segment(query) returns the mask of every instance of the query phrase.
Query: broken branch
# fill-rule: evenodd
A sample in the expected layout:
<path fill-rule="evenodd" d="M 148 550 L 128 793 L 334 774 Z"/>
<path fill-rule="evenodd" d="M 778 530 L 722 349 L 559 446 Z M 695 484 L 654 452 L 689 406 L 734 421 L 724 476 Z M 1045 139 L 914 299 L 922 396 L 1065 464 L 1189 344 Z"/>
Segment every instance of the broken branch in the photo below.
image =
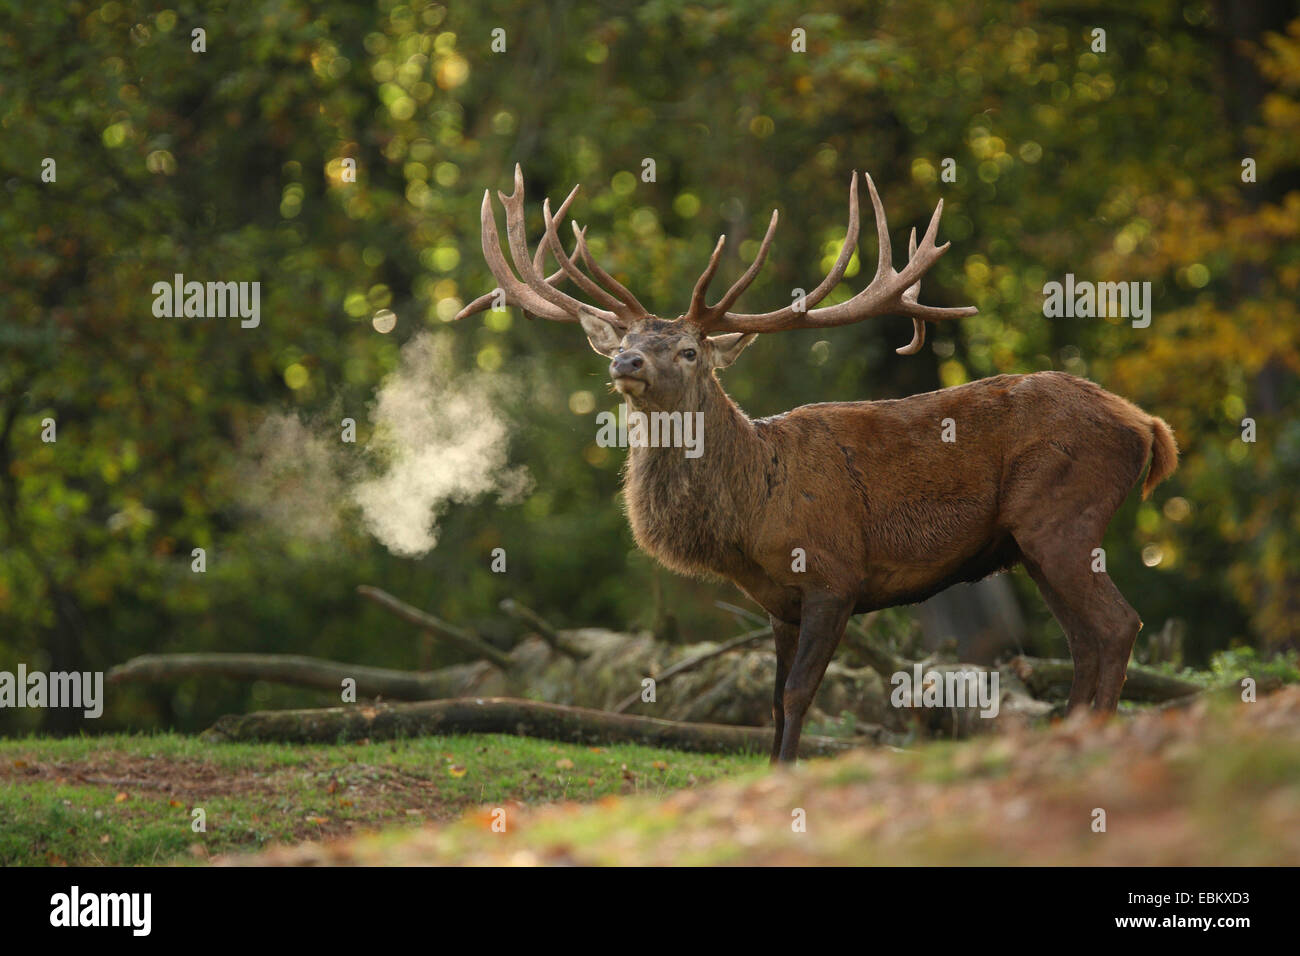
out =
<path fill-rule="evenodd" d="M 576 660 L 583 656 L 564 644 L 558 631 L 532 609 L 510 598 L 505 598 L 497 605 L 506 614 L 523 622 L 534 630 L 555 651 Z"/>
<path fill-rule="evenodd" d="M 653 677 L 657 685 L 661 685 L 680 673 L 686 672 L 707 661 L 730 651 L 754 642 L 772 633 L 770 627 L 764 627 L 746 633 L 721 644 L 714 649 L 684 660 L 673 665 Z M 634 691 L 613 708 L 612 713 L 623 713 L 639 699 L 641 691 Z"/>
<path fill-rule="evenodd" d="M 432 633 L 475 657 L 487 660 L 504 670 L 508 670 L 512 665 L 509 656 L 470 632 L 456 627 L 401 600 L 376 587 L 359 585 L 356 592 L 385 608 L 404 620 Z"/>

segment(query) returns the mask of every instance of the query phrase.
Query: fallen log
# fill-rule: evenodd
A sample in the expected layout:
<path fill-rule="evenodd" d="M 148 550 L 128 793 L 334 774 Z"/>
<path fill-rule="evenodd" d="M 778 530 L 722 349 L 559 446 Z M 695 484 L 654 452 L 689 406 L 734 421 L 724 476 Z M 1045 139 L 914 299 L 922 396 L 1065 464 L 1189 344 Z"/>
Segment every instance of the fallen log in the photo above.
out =
<path fill-rule="evenodd" d="M 630 743 L 695 752 L 732 753 L 769 753 L 773 731 L 767 728 L 678 722 L 512 698 L 461 698 L 405 704 L 357 705 L 333 708 L 258 712 L 220 717 L 202 736 L 210 742 L 238 742 L 333 743 L 406 737 L 483 733 L 500 733 L 586 744 Z M 800 741 L 800 757 L 834 755 L 875 741 L 809 736 Z"/>
<path fill-rule="evenodd" d="M 1035 697 L 1041 699 L 1066 698 L 1073 678 L 1073 666 L 1071 661 L 1062 659 L 1046 659 L 1017 656 L 1004 665 L 1020 678 Z M 1161 703 L 1198 694 L 1204 689 L 1199 685 L 1130 662 L 1122 692 L 1122 699 L 1136 702 Z"/>
<path fill-rule="evenodd" d="M 141 655 L 108 670 L 108 683 L 155 683 L 194 677 L 218 677 L 244 681 L 259 680 L 274 683 L 315 688 L 340 693 L 345 679 L 355 679 L 357 697 L 378 697 L 414 701 L 455 696 L 472 676 L 471 672 L 491 666 L 483 663 L 459 665 L 431 672 L 417 672 L 365 666 L 297 655 L 218 653 Z"/>

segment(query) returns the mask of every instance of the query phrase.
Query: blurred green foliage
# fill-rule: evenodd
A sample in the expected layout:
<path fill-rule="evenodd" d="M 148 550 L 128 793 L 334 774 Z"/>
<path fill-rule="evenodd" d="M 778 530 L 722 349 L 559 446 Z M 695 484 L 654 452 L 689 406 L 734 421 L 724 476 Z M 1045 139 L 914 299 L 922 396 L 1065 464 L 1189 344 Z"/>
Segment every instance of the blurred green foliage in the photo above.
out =
<path fill-rule="evenodd" d="M 540 199 L 584 184 L 573 209 L 600 260 L 661 315 L 680 313 L 719 231 L 731 237 L 723 280 L 752 255 L 772 205 L 783 213 L 770 264 L 744 300 L 752 312 L 775 307 L 820 278 L 842 236 L 849 171 L 867 169 L 881 187 L 896 239 L 945 199 L 942 234 L 954 247 L 925 282 L 926 302 L 979 305 L 980 315 L 931 331 L 932 348 L 909 360 L 892 353 L 909 335 L 903 319 L 760 340 L 724 378 L 729 392 L 755 417 L 807 402 L 892 397 L 1002 372 L 1057 368 L 1092 378 L 1172 422 L 1184 451 L 1183 469 L 1147 503 L 1130 502 L 1107 536 L 1108 570 L 1150 623 L 1186 617 L 1192 663 L 1228 645 L 1294 647 L 1300 634 L 1296 301 L 1300 275 L 1300 42 L 1294 4 L 1268 4 L 1246 27 L 1204 1 L 828 3 L 815 13 L 790 0 L 561 4 L 269 0 L 237 6 L 123 2 L 36 5 L 0 0 L 0 529 L 0 666 L 104 669 L 137 653 L 206 650 L 299 652 L 388 666 L 417 666 L 419 637 L 352 593 L 367 582 L 507 644 L 518 631 L 495 608 L 510 596 L 561 624 L 641 625 L 703 639 L 734 628 L 711 601 L 734 591 L 671 576 L 635 551 L 617 500 L 621 453 L 595 448 L 594 410 L 613 408 L 602 367 L 575 327 L 492 313 L 453 327 L 458 365 L 509 376 L 513 460 L 529 467 L 535 488 L 519 505 L 459 504 L 443 519 L 439 546 L 422 560 L 395 558 L 353 526 L 326 546 L 284 538 L 243 511 L 239 448 L 267 412 L 292 408 L 311 421 L 355 416 L 364 442 L 369 398 L 411 336 L 446 324 L 463 303 L 493 287 L 479 249 L 478 208 L 484 188 L 507 188 L 515 161 L 528 173 L 532 235 L 540 233 Z M 198 726 L 220 711 L 303 699 L 291 691 L 225 686 L 146 689 L 119 696 L 103 724 Z M 1117 319 L 1043 319 L 1042 285 L 1069 272 L 1096 281 L 1151 281 L 1156 313 L 1148 330 Z M 173 277 L 262 282 L 262 321 L 154 318 L 152 284 Z M 1023 576 L 1017 580 L 1042 635 L 1060 635 Z M 398 314 L 396 331 L 379 335 L 369 320 L 382 307 Z M 508 550 L 510 574 L 489 572 L 492 548 Z M 207 573 L 190 572 L 192 548 L 208 549 Z M 1242 183 L 1242 157 L 1256 159 L 1259 182 Z M 1242 418 L 1257 420 L 1258 442 L 1241 442 Z M 857 263 L 831 303 L 858 289 Z M 40 441 L 44 418 L 57 420 L 57 443 Z M 343 181 L 341 158 L 357 160 L 356 183 Z M 806 30 L 807 52 L 791 51 L 793 29 Z M 57 181 L 41 181 L 44 158 L 57 161 Z M 944 158 L 956 159 L 956 182 L 940 179 Z M 1106 52 L 1093 52 L 1094 28 L 1106 29 Z M 641 181 L 644 159 L 655 160 L 656 181 Z"/>

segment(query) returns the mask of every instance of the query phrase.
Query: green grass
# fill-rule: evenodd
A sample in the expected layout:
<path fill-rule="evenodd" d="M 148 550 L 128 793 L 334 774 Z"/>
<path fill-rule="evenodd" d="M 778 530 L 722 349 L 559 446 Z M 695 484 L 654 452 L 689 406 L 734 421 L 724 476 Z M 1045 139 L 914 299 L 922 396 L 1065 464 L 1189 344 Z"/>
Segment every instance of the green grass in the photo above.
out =
<path fill-rule="evenodd" d="M 903 752 L 886 747 L 770 772 L 763 758 L 684 754 L 632 746 L 596 748 L 505 736 L 474 736 L 344 745 L 211 744 L 175 735 L 0 741 L 0 865 L 186 863 L 226 854 L 250 862 L 375 865 L 556 863 L 627 864 L 851 864 L 1294 865 L 1300 862 L 1300 688 L 1287 687 L 1252 704 L 1216 695 L 1187 708 L 1134 714 L 1104 723 L 1080 718 L 1045 728 L 1018 728 L 970 740 L 923 743 Z M 190 810 L 207 810 L 207 833 L 190 832 Z M 1097 807 L 1107 811 L 1107 831 L 1092 829 Z M 495 807 L 506 812 L 507 830 L 493 829 Z M 792 814 L 806 818 L 806 829 L 792 828 Z"/>
<path fill-rule="evenodd" d="M 546 805 L 630 795 L 658 798 L 670 791 L 763 767 L 764 758 L 692 754 L 628 745 L 593 748 L 511 736 L 477 735 L 344 745 L 207 744 L 194 737 L 160 734 L 51 739 L 31 738 L 0 740 L 0 865 L 131 865 L 180 862 L 286 843 L 359 834 L 385 827 L 406 830 L 428 823 L 454 820 L 473 808 L 503 806 L 509 814 Z M 206 813 L 206 833 L 191 830 L 193 809 Z"/>
<path fill-rule="evenodd" d="M 600 806 L 530 811 L 514 816 L 506 833 L 493 832 L 482 815 L 469 815 L 444 826 L 268 852 L 259 862 L 379 865 L 445 864 L 744 865 L 980 865 L 1267 866 L 1300 864 L 1300 688 L 1290 687 L 1251 703 L 1214 698 L 1185 709 L 1141 713 L 1100 723 L 1081 717 L 1046 728 L 1025 728 L 963 741 L 924 742 L 905 752 L 884 748 L 800 764 L 794 771 L 758 772 L 660 797 L 636 796 L 601 801 Z M 1096 809 L 1106 811 L 1106 829 L 1094 829 Z M 791 825 L 802 814 L 805 828 Z"/>

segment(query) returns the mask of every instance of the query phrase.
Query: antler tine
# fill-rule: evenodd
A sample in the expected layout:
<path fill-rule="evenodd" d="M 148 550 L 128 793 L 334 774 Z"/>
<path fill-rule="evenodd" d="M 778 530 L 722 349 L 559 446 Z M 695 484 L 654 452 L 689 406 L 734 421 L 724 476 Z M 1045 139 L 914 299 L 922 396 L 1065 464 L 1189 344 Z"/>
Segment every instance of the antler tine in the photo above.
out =
<path fill-rule="evenodd" d="M 888 314 L 904 315 L 913 318 L 914 334 L 910 344 L 897 350 L 901 355 L 915 354 L 924 343 L 925 333 L 923 321 L 937 321 L 977 314 L 975 307 L 944 308 L 922 305 L 917 302 L 921 277 L 949 249 L 949 244 L 934 245 L 942 212 L 942 199 L 937 205 L 924 236 L 918 246 L 913 229 L 909 245 L 909 261 L 901 272 L 894 271 L 885 210 L 869 173 L 866 178 L 876 220 L 879 253 L 877 271 L 868 286 L 847 301 L 831 307 L 802 311 L 792 305 L 778 311 L 761 315 L 747 315 L 728 312 L 714 318 L 710 324 L 710 331 L 770 332 L 803 328 L 825 328 L 851 324 L 873 316 Z M 844 272 L 837 261 L 837 268 L 816 291 L 819 298 L 830 291 Z M 840 255 L 846 266 L 845 252 L 851 253 L 851 246 L 846 244 Z M 851 224 L 850 231 L 856 241 L 855 226 Z M 857 205 L 855 195 L 851 203 L 856 213 Z M 856 188 L 856 175 L 851 192 Z"/>
<path fill-rule="evenodd" d="M 877 229 L 878 251 L 878 261 L 876 274 L 873 278 L 872 285 L 881 277 L 893 273 L 892 260 L 892 246 L 889 238 L 887 217 L 883 205 L 870 174 L 864 172 L 873 209 Z"/>
<path fill-rule="evenodd" d="M 607 310 L 591 307 L 545 283 L 533 268 L 532 258 L 528 252 L 524 211 L 525 192 L 521 167 L 516 163 L 514 191 L 510 196 L 498 191 L 498 197 L 506 211 L 508 244 L 515 267 L 529 289 L 546 301 L 564 311 L 567 321 L 577 321 L 579 309 L 586 308 L 611 320 L 618 318 Z"/>
<path fill-rule="evenodd" d="M 576 196 L 580 189 L 580 184 L 575 184 L 573 188 L 560 206 L 554 217 L 554 222 L 558 225 L 563 219 L 571 203 Z M 545 242 L 539 243 L 533 259 L 533 271 L 539 274 L 543 272 L 546 254 L 549 249 L 549 244 Z M 563 259 L 557 257 L 557 261 L 563 264 Z M 550 204 L 548 198 L 545 204 Z"/>
<path fill-rule="evenodd" d="M 498 196 L 506 212 L 509 249 L 518 276 L 502 254 L 490 192 L 485 190 L 481 210 L 481 243 L 485 260 L 507 302 L 533 315 L 552 320 L 576 322 L 582 309 L 586 309 L 615 324 L 626 324 L 623 314 L 590 306 L 557 290 L 554 286 L 577 271 L 575 263 L 576 252 L 567 256 L 557 240 L 553 247 L 544 240 L 534 255 L 529 255 L 524 216 L 524 185 L 521 167 L 516 163 L 514 192 L 509 196 L 499 192 Z M 460 319 L 485 310 L 497 299 L 498 289 L 469 302 L 455 317 Z M 558 216 L 552 217 L 547 202 L 544 209 L 551 232 L 566 213 L 578 190 L 576 185 L 560 206 Z M 560 270 L 542 279 L 541 273 L 548 250 L 556 257 Z"/>
<path fill-rule="evenodd" d="M 574 263 L 577 253 L 576 247 L 573 257 L 566 255 L 556 232 L 556 219 L 551 216 L 548 199 L 543 202 L 543 212 L 546 228 L 544 241 L 561 264 L 562 271 L 586 293 L 601 302 L 626 322 L 634 317 L 626 305 L 579 270 Z M 585 234 L 585 230 L 578 231 Z"/>
<path fill-rule="evenodd" d="M 792 305 L 759 315 L 742 316 L 750 325 L 749 332 L 780 332 L 789 317 L 808 310 L 827 296 L 840 283 L 858 245 L 858 232 L 862 224 L 862 213 L 858 206 L 858 172 L 854 170 L 853 176 L 849 178 L 849 225 L 844 234 L 844 241 L 840 246 L 840 255 L 836 255 L 835 264 L 815 289 L 806 294 L 798 309 Z M 711 321 L 715 324 L 724 323 L 732 313 L 714 316 Z M 688 312 L 688 319 L 692 319 Z"/>
<path fill-rule="evenodd" d="M 480 312 L 488 310 L 491 306 L 496 297 L 496 289 L 491 292 L 485 293 L 464 306 L 454 317 L 454 321 L 458 321 Z"/>
<path fill-rule="evenodd" d="M 507 301 L 527 311 L 544 318 L 563 321 L 573 321 L 576 317 L 571 317 L 562 309 L 546 300 L 519 281 L 508 266 L 502 253 L 489 191 L 485 190 L 481 211 L 481 244 L 486 263 L 505 295 Z M 485 297 L 481 297 L 460 312 L 458 318 L 480 311 L 486 306 L 479 305 Z M 490 303 L 493 294 L 486 297 Z"/>
<path fill-rule="evenodd" d="M 585 241 L 584 231 L 579 229 L 577 223 L 573 221 L 572 225 L 577 241 L 577 250 L 585 264 L 596 280 L 613 291 L 616 296 L 623 301 L 630 311 L 638 317 L 645 316 L 649 314 L 626 287 L 603 269 L 590 254 Z"/>
<path fill-rule="evenodd" d="M 490 308 L 497 297 L 496 289 L 473 300 L 460 310 L 455 317 L 457 321 Z M 555 218 L 557 222 L 564 216 L 580 187 L 576 185 L 561 205 Z M 562 268 L 545 278 L 545 283 L 554 286 L 568 277 L 566 271 Z M 533 261 L 535 271 L 540 272 L 543 267 L 546 249 L 540 245 Z M 566 256 L 561 262 L 562 267 L 566 261 L 572 265 L 572 257 Z"/>
<path fill-rule="evenodd" d="M 949 241 L 937 247 L 934 242 L 943 210 L 943 200 L 940 198 L 919 246 L 919 256 L 913 227 L 909 244 L 909 260 L 903 271 L 897 274 L 899 285 L 911 282 L 899 297 L 905 308 L 900 312 L 918 320 L 938 321 L 977 314 L 979 309 L 972 307 L 936 307 L 924 305 L 917 302 L 922 277 L 928 270 L 950 247 Z M 912 352 L 901 352 L 901 354 L 915 354 Z M 920 339 L 924 340 L 923 328 Z"/>
<path fill-rule="evenodd" d="M 805 297 L 804 311 L 817 304 L 840 283 L 856 249 L 860 230 L 860 209 L 858 199 L 857 174 L 855 169 L 851 175 L 849 206 L 849 221 L 844 241 L 833 267 L 820 284 Z"/>
<path fill-rule="evenodd" d="M 950 242 L 936 247 L 935 240 L 943 209 L 943 198 L 938 201 L 919 247 L 920 257 L 914 252 L 909 256 L 909 260 L 903 271 L 897 274 L 900 285 L 907 286 L 903 294 L 913 291 L 913 287 L 919 289 L 920 278 L 949 248 Z M 919 306 L 924 309 L 930 307 Z"/>
<path fill-rule="evenodd" d="M 768 254 L 779 218 L 779 212 L 774 209 L 765 236 L 753 261 L 745 272 L 730 288 L 720 301 L 712 306 L 705 307 L 703 318 L 703 324 L 706 329 L 718 318 L 724 315 L 755 279 L 762 267 Z M 711 262 L 710 267 L 715 268 Z M 720 251 L 720 247 L 715 253 Z"/>
<path fill-rule="evenodd" d="M 706 268 L 698 279 L 693 291 L 690 306 L 683 318 L 697 323 L 703 319 L 708 311 L 705 301 L 707 290 L 719 266 L 720 258 L 726 242 L 726 235 L 722 233 L 719 237 Z"/>
<path fill-rule="evenodd" d="M 459 311 L 453 319 L 457 321 L 486 310 L 490 309 L 497 297 L 497 289 L 486 293 L 471 301 Z M 548 284 L 553 286 L 557 285 L 568 277 L 566 272 L 561 268 L 544 279 Z M 571 266 L 577 251 L 566 259 Z M 510 301 L 508 296 L 506 301 Z"/>
<path fill-rule="evenodd" d="M 925 341 L 926 332 L 924 321 L 918 317 L 913 317 L 914 332 L 912 341 L 908 345 L 895 350 L 897 354 L 909 356 L 918 353 Z M 916 307 L 919 294 L 920 282 L 919 277 L 916 282 L 910 286 L 903 292 L 901 297 L 903 301 Z M 917 250 L 916 230 L 914 226 L 910 231 L 909 240 L 909 262 L 915 257 Z"/>

